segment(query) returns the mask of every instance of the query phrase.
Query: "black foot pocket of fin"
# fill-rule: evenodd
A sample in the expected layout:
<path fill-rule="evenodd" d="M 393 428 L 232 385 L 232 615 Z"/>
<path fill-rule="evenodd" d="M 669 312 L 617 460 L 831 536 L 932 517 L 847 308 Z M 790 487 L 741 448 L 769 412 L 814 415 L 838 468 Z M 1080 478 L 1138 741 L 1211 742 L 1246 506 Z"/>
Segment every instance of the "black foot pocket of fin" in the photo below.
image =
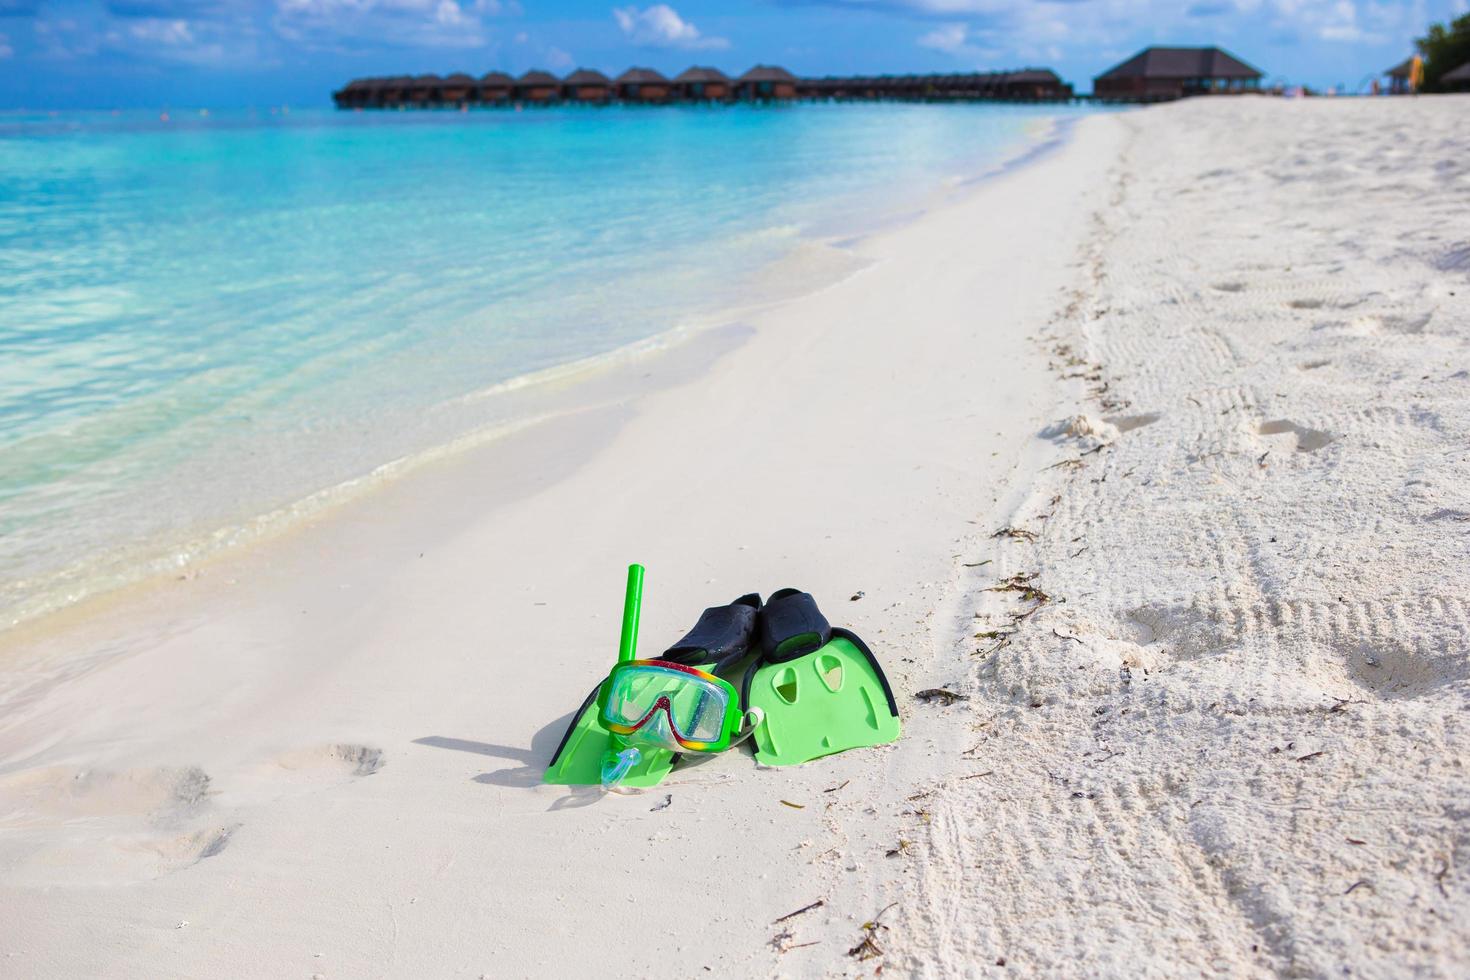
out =
<path fill-rule="evenodd" d="M 771 596 L 760 616 L 760 640 L 763 659 L 766 663 L 782 663 L 807 654 L 823 646 L 830 640 L 831 627 L 811 595 L 796 589 L 787 588 L 778 591 Z"/>
<path fill-rule="evenodd" d="M 697 666 L 718 671 L 732 665 L 746 655 L 754 641 L 758 616 L 762 604 L 759 594 L 752 593 L 741 597 L 729 604 L 704 610 L 696 624 L 686 635 L 662 654 L 661 659 L 692 666 Z"/>

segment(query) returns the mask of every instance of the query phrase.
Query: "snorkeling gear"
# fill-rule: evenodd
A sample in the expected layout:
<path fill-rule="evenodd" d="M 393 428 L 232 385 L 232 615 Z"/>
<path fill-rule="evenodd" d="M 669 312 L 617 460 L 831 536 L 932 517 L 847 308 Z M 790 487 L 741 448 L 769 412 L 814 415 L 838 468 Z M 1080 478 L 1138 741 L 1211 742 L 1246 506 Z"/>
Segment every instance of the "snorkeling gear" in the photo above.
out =
<path fill-rule="evenodd" d="M 725 606 L 706 609 L 692 630 L 666 651 L 660 661 L 635 661 L 643 568 L 630 565 L 618 666 L 585 697 L 563 737 L 543 778 L 546 783 L 568 785 L 616 785 L 645 788 L 659 784 L 684 751 L 719 751 L 695 748 L 712 729 L 690 724 L 695 718 L 689 711 L 700 701 L 695 687 L 690 687 L 682 668 L 692 668 L 705 676 L 736 666 L 751 651 L 761 602 L 760 595 L 748 594 Z M 627 709 L 628 716 L 613 714 L 614 721 L 626 728 L 631 721 L 639 721 L 632 732 L 612 732 L 603 720 L 604 693 L 616 677 L 625 681 L 614 711 Z M 737 719 L 743 716 L 734 688 L 726 683 L 725 711 L 733 710 Z M 709 712 L 719 698 L 706 688 L 710 699 L 699 712 Z M 740 739 L 732 734 L 723 744 L 717 738 L 712 744 L 727 746 Z M 645 708 L 642 716 L 632 720 L 633 705 Z M 662 662 L 666 669 L 654 670 L 645 666 Z M 689 744 L 681 744 L 673 732 L 681 732 Z M 666 697 L 667 708 L 659 709 L 660 697 Z"/>
<path fill-rule="evenodd" d="M 741 704 L 748 710 L 764 714 L 754 731 L 755 759 L 768 766 L 794 765 L 848 749 L 890 743 L 900 736 L 900 723 L 896 703 L 883 670 L 867 645 L 852 631 L 831 627 L 810 594 L 785 588 L 772 595 L 760 613 L 760 655 L 744 673 Z"/>
<path fill-rule="evenodd" d="M 725 750 L 751 736 L 757 761 L 768 766 L 795 765 L 848 749 L 896 742 L 901 728 L 896 702 L 883 670 L 867 645 L 850 630 L 831 627 L 809 594 L 793 589 L 781 589 L 763 607 L 759 594 L 748 594 L 727 605 L 706 609 L 693 629 L 656 660 L 635 660 L 643 575 L 642 566 L 629 567 L 618 663 L 582 703 L 557 748 L 543 781 L 554 784 L 647 787 L 657 785 L 685 753 L 711 753 Z M 744 672 L 738 689 L 719 674 L 733 675 L 755 646 L 759 651 Z"/>

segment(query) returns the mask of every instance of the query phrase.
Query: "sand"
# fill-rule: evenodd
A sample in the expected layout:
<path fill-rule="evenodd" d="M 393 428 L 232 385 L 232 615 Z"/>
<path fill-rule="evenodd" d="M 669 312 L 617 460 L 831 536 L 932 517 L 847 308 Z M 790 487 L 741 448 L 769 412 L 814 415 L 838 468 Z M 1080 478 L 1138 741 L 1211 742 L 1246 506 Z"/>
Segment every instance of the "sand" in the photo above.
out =
<path fill-rule="evenodd" d="M 944 711 L 971 729 L 970 771 L 994 774 L 967 782 L 942 772 L 904 833 L 916 842 L 912 875 L 895 877 L 893 928 L 904 966 L 958 974 L 1000 959 L 1023 971 L 1113 974 L 1464 975 L 1470 968 L 1468 701 L 1470 674 L 1470 156 L 1450 117 L 1470 111 L 1470 98 L 1293 103 L 1246 100 L 1173 105 L 1120 119 L 1127 136 L 1083 255 L 1084 275 L 1049 339 L 1054 369 L 1087 385 L 1076 436 L 1057 438 L 1056 468 L 1039 477 L 1003 524 L 1036 534 L 1003 541 L 995 565 L 961 575 L 943 614 L 951 642 L 981 651 L 955 677 L 971 700 Z M 1021 576 L 1052 599 L 1018 625 L 1014 613 L 1037 607 L 1015 593 L 980 591 L 1007 576 Z M 1006 636 L 963 640 L 968 625 Z"/>
<path fill-rule="evenodd" d="M 1470 190 L 1461 98 L 1356 101 L 1204 100 L 1083 121 L 1064 146 L 847 248 L 867 266 L 843 281 L 543 399 L 534 426 L 420 470 L 291 534 L 0 642 L 0 975 L 15 976 L 742 976 L 1269 973 L 1463 974 L 1469 964 L 1465 747 L 1470 530 Z M 706 605 L 794 584 L 814 592 L 833 621 L 862 633 L 888 667 L 907 726 L 900 743 L 776 771 L 729 752 L 627 797 L 539 785 L 541 772 L 571 712 L 614 655 L 624 564 L 647 564 L 644 652 L 675 640 Z M 965 700 L 917 701 L 931 687 Z"/>

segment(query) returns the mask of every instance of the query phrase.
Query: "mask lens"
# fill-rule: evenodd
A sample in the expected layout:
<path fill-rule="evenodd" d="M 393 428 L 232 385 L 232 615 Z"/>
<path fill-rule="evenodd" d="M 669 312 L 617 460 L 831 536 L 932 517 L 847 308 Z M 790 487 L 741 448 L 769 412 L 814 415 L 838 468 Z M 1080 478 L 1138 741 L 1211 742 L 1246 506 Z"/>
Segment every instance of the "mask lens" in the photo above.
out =
<path fill-rule="evenodd" d="M 606 720 L 615 724 L 634 725 L 644 719 L 657 702 L 659 677 L 655 673 L 640 667 L 615 669 L 609 680 L 610 687 L 605 714 Z"/>
<path fill-rule="evenodd" d="M 718 741 L 723 729 L 728 697 L 726 691 L 717 685 L 695 679 L 680 688 L 671 702 L 675 726 L 681 736 L 688 741 L 708 743 Z"/>
<path fill-rule="evenodd" d="M 631 664 L 614 669 L 609 680 L 610 686 L 604 716 L 610 724 L 626 726 L 643 725 L 660 743 L 670 739 L 674 732 L 687 742 L 716 743 L 721 737 L 729 701 L 729 692 L 722 686 L 681 670 L 647 664 Z M 672 723 L 673 732 L 666 731 L 668 723 Z M 667 703 L 667 718 L 663 705 Z"/>

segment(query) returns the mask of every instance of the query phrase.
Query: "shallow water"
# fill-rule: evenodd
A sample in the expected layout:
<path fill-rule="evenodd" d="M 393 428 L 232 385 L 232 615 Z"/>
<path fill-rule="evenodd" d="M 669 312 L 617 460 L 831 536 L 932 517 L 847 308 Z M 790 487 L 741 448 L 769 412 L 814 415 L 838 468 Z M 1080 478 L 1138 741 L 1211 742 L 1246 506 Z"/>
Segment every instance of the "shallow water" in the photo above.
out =
<path fill-rule="evenodd" d="M 875 105 L 397 113 L 192 114 L 165 121 L 151 114 L 0 115 L 0 627 L 227 543 L 263 516 L 501 419 L 484 393 L 534 373 L 622 347 L 742 304 L 805 273 L 814 237 L 855 232 L 1026 149 L 1065 108 Z"/>

